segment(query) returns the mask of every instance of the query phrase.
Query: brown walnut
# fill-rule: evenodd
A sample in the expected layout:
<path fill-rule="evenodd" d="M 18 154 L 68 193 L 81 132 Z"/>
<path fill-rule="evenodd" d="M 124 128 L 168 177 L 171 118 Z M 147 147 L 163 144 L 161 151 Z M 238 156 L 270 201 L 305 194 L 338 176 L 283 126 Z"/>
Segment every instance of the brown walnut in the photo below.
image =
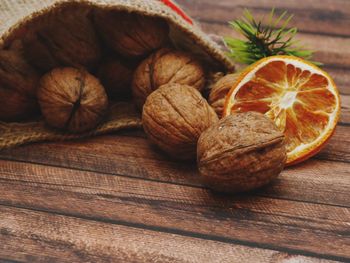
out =
<path fill-rule="evenodd" d="M 131 84 L 133 73 L 132 68 L 117 60 L 113 60 L 102 64 L 99 69 L 98 76 L 102 83 L 105 88 L 109 98 L 116 99 L 116 100 L 120 99 L 131 98 Z"/>
<path fill-rule="evenodd" d="M 197 159 L 199 170 L 206 184 L 214 190 L 222 192 L 239 192 L 251 190 L 267 184 L 281 172 L 284 166 L 286 159 L 286 149 L 284 140 L 284 136 L 277 128 L 272 121 L 260 113 L 252 112 L 248 112 L 228 116 L 224 118 L 204 132 L 199 138 L 197 152 Z"/>
<path fill-rule="evenodd" d="M 192 86 L 201 92 L 205 84 L 205 75 L 204 70 L 198 61 L 188 54 L 180 51 L 176 51 L 168 49 L 161 49 L 142 62 L 136 70 L 133 77 L 132 88 L 134 99 L 137 106 L 141 109 L 148 95 L 161 86 L 166 84 L 175 83 Z"/>
<path fill-rule="evenodd" d="M 38 98 L 41 110 L 47 123 L 53 127 L 76 133 L 85 132 L 90 130 L 96 127 L 103 117 L 107 110 L 108 104 L 107 96 L 105 91 L 99 80 L 85 71 L 72 68 L 57 68 L 48 73 L 41 79 L 38 94 Z"/>
<path fill-rule="evenodd" d="M 177 159 L 195 159 L 197 141 L 201 133 L 210 126 L 218 121 L 218 118 L 214 111 L 207 102 L 196 89 L 186 85 L 182 85 L 173 83 L 162 86 L 151 94 L 147 99 L 143 109 L 142 118 L 144 129 L 150 140 L 160 148 L 171 156 Z"/>
<path fill-rule="evenodd" d="M 17 121 L 29 117 L 38 110 L 38 105 L 36 99 L 36 93 L 39 81 L 39 75 L 25 60 L 22 56 L 20 50 L 0 50 L 0 120 L 7 121 Z"/>
<path fill-rule="evenodd" d="M 208 101 L 209 101 L 210 106 L 211 105 L 218 115 L 220 117 L 222 116 L 225 102 L 226 96 L 229 92 L 235 83 L 239 75 L 240 74 L 234 73 L 225 76 L 219 79 L 211 88 Z"/>
<path fill-rule="evenodd" d="M 36 30 L 28 32 L 24 37 L 24 47 L 25 55 L 29 62 L 41 71 L 45 73 L 54 68 L 63 66 L 82 67 L 90 69 L 94 68 L 99 61 L 101 56 L 101 51 L 96 33 L 95 33 L 93 25 L 88 16 L 88 11 L 83 11 L 75 12 L 71 10 L 58 14 L 45 24 Z"/>
<path fill-rule="evenodd" d="M 167 23 L 163 19 L 144 16 L 134 13 L 119 12 L 96 10 L 94 19 L 98 29 L 107 45 L 116 52 L 123 56 L 132 57 L 144 56 L 160 48 L 167 42 L 168 38 L 169 28 Z"/>

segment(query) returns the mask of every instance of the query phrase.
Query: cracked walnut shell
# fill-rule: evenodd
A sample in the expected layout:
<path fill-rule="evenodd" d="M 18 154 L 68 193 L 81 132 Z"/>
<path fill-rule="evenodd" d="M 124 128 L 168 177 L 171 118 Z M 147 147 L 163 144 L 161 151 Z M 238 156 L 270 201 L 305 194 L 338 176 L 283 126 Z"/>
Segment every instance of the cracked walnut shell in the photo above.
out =
<path fill-rule="evenodd" d="M 102 83 L 106 91 L 108 96 L 110 99 L 121 100 L 128 98 L 131 98 L 131 84 L 133 73 L 132 68 L 128 65 L 117 60 L 111 60 L 100 65 L 98 72 L 98 77 Z"/>
<path fill-rule="evenodd" d="M 38 98 L 41 110 L 47 123 L 53 127 L 75 133 L 86 132 L 96 127 L 103 117 L 107 110 L 108 104 L 108 99 L 105 91 L 99 80 L 84 70 L 80 70 L 73 68 L 57 68 L 48 73 L 41 79 L 38 94 Z"/>
<path fill-rule="evenodd" d="M 209 101 L 210 106 L 211 105 L 218 115 L 220 117 L 222 116 L 224 107 L 225 100 L 227 95 L 233 86 L 237 79 L 239 75 L 238 73 L 231 73 L 233 74 L 228 74 L 219 79 L 211 88 L 208 101 Z"/>
<path fill-rule="evenodd" d="M 155 91 L 148 97 L 143 109 L 142 119 L 144 129 L 150 140 L 160 148 L 171 156 L 177 159 L 195 159 L 197 141 L 202 132 L 219 120 L 214 111 L 207 102 L 196 89 L 186 85 L 174 84 L 168 84 L 161 87 Z"/>
<path fill-rule="evenodd" d="M 228 116 L 224 118 L 204 132 L 199 138 L 197 152 L 197 160 L 200 173 L 206 184 L 214 190 L 221 192 L 228 192 L 230 193 L 248 191 L 266 185 L 273 179 L 278 176 L 283 169 L 286 161 L 286 149 L 284 140 L 284 136 L 277 128 L 272 121 L 260 113 L 252 112 L 248 112 Z"/>
<path fill-rule="evenodd" d="M 38 105 L 36 99 L 36 93 L 39 82 L 39 75 L 25 60 L 22 56 L 20 50 L 14 50 L 0 50 L 0 120 L 7 121 L 17 121 L 29 117 L 38 111 Z"/>
<path fill-rule="evenodd" d="M 167 84 L 174 83 L 192 86 L 201 92 L 205 84 L 205 75 L 204 70 L 200 63 L 190 55 L 184 52 L 167 49 L 161 49 L 142 62 L 136 70 L 133 77 L 132 88 L 134 99 L 137 106 L 141 109 L 148 95 L 161 86 Z"/>
<path fill-rule="evenodd" d="M 109 47 L 119 54 L 126 57 L 137 57 L 146 55 L 162 47 L 168 41 L 169 25 L 162 19 L 153 17 L 149 17 L 134 13 L 120 12 L 96 10 L 94 19 L 101 36 Z"/>
<path fill-rule="evenodd" d="M 92 23 L 89 18 L 89 10 L 78 10 L 74 11 L 70 10 L 61 13 L 48 20 L 45 24 L 40 26 L 36 30 L 30 31 L 24 36 L 24 49 L 25 55 L 29 62 L 42 72 L 45 73 L 57 67 L 71 66 L 70 67 L 93 69 L 99 61 L 101 56 L 101 51 L 98 39 Z"/>

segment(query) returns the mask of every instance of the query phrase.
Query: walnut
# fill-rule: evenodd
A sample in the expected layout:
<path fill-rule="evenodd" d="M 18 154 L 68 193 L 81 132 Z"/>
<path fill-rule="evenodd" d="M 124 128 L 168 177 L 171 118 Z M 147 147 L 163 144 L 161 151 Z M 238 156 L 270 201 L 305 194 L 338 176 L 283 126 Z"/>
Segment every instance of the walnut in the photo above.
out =
<path fill-rule="evenodd" d="M 226 96 L 231 89 L 235 83 L 239 75 L 240 74 L 234 73 L 233 74 L 229 74 L 219 79 L 211 88 L 208 101 L 209 101 L 210 106 L 211 105 L 218 115 L 220 117 L 222 116 L 225 102 Z"/>
<path fill-rule="evenodd" d="M 196 155 L 196 145 L 200 134 L 210 126 L 218 121 L 218 118 L 214 111 L 207 102 L 196 89 L 186 85 L 182 85 L 173 83 L 162 86 L 151 94 L 148 98 L 144 106 L 142 116 L 143 126 L 146 133 L 151 141 L 171 156 L 178 159 L 194 159 Z"/>
<path fill-rule="evenodd" d="M 113 50 L 121 55 L 128 57 L 137 57 L 146 55 L 160 48 L 167 42 L 169 30 L 168 24 L 162 19 L 153 17 L 149 17 L 134 13 L 119 12 L 96 10 L 94 19 L 98 29 L 106 43 Z"/>
<path fill-rule="evenodd" d="M 141 109 L 148 95 L 161 86 L 166 84 L 173 83 L 188 85 L 193 87 L 200 91 L 202 90 L 205 84 L 205 75 L 204 70 L 198 61 L 188 54 L 179 51 L 175 51 L 167 49 L 161 49 L 142 62 L 136 70 L 134 74 L 132 85 L 132 89 L 136 105 Z"/>
<path fill-rule="evenodd" d="M 272 121 L 260 113 L 252 112 L 248 112 L 228 116 L 224 118 L 204 132 L 199 138 L 197 152 L 197 159 L 199 170 L 206 184 L 214 190 L 222 192 L 239 192 L 251 190 L 267 184 L 281 172 L 284 166 L 286 159 L 286 149 L 284 140 L 284 136 L 277 128 Z"/>
<path fill-rule="evenodd" d="M 0 50 L 0 120 L 7 121 L 17 121 L 29 117 L 38 110 L 38 105 L 36 101 L 36 93 L 39 81 L 39 75 L 24 59 L 21 54 L 20 50 Z"/>
<path fill-rule="evenodd" d="M 76 133 L 85 132 L 90 130 L 97 126 L 106 112 L 108 105 L 108 99 L 105 91 L 99 80 L 85 71 L 72 68 L 57 68 L 48 73 L 41 79 L 38 94 L 38 98 L 41 110 L 47 123 L 53 127 Z"/>
<path fill-rule="evenodd" d="M 102 64 L 99 69 L 98 76 L 102 83 L 105 88 L 109 98 L 118 99 L 123 99 L 131 97 L 131 84 L 133 73 L 131 67 L 117 60 L 113 60 Z"/>
<path fill-rule="evenodd" d="M 57 15 L 35 31 L 30 31 L 24 36 L 25 50 L 25 55 L 29 62 L 43 72 L 46 72 L 54 68 L 63 66 L 82 67 L 90 69 L 95 67 L 101 56 L 101 52 L 98 40 L 91 21 L 89 20 L 87 11 L 73 12 L 70 10 Z"/>

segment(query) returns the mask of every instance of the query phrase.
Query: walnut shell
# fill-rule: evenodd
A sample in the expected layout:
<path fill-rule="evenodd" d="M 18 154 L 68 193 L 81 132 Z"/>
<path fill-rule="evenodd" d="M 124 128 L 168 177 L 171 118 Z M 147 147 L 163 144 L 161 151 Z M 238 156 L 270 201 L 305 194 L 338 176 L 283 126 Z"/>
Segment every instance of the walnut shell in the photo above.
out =
<path fill-rule="evenodd" d="M 192 86 L 201 92 L 205 84 L 205 75 L 204 70 L 198 61 L 188 54 L 180 51 L 176 51 L 168 49 L 161 49 L 142 62 L 136 70 L 133 77 L 132 88 L 134 99 L 137 106 L 141 109 L 148 95 L 161 86 L 166 84 L 175 83 Z"/>
<path fill-rule="evenodd" d="M 169 28 L 167 23 L 163 19 L 144 16 L 134 13 L 119 12 L 96 10 L 94 19 L 98 29 L 107 45 L 116 52 L 123 56 L 132 57 L 144 56 L 158 49 L 166 43 L 168 39 Z"/>
<path fill-rule="evenodd" d="M 133 72 L 131 68 L 117 60 L 113 60 L 102 64 L 99 69 L 98 76 L 102 83 L 105 88 L 109 98 L 118 99 L 123 99 L 131 97 L 131 85 L 133 74 Z"/>
<path fill-rule="evenodd" d="M 228 116 L 224 118 L 204 132 L 199 138 L 197 152 L 197 159 L 199 170 L 206 184 L 211 188 L 216 191 L 233 193 L 251 190 L 267 184 L 279 174 L 282 170 L 286 161 L 286 149 L 284 140 L 284 136 L 277 128 L 272 121 L 260 113 L 252 112 L 248 112 Z"/>
<path fill-rule="evenodd" d="M 38 110 L 38 105 L 36 99 L 36 93 L 39 82 L 39 75 L 25 60 L 22 56 L 19 50 L 0 50 L 0 120 L 7 121 L 17 121 L 29 117 Z"/>
<path fill-rule="evenodd" d="M 24 37 L 25 55 L 29 62 L 43 72 L 47 72 L 54 68 L 63 66 L 82 67 L 90 69 L 95 67 L 101 56 L 101 51 L 96 33 L 92 23 L 88 17 L 88 11 L 71 12 L 72 10 L 61 13 L 36 30 L 28 32 Z"/>
<path fill-rule="evenodd" d="M 146 133 L 151 141 L 171 156 L 178 159 L 194 159 L 196 155 L 196 149 L 197 141 L 201 133 L 210 126 L 218 121 L 218 118 L 214 111 L 207 102 L 196 89 L 186 85 L 182 85 L 173 83 L 162 86 L 151 94 L 148 98 L 144 106 L 142 116 L 143 126 Z"/>
<path fill-rule="evenodd" d="M 225 76 L 219 79 L 211 88 L 208 101 L 209 101 L 210 106 L 211 105 L 218 115 L 220 117 L 222 116 L 225 102 L 226 96 L 229 92 L 235 83 L 239 75 L 238 73 L 233 73 Z"/>
<path fill-rule="evenodd" d="M 108 99 L 105 91 L 99 80 L 85 71 L 72 68 L 57 68 L 48 73 L 41 79 L 38 94 L 38 98 L 41 110 L 47 123 L 53 127 L 76 133 L 85 132 L 90 130 L 96 127 L 103 117 L 107 110 L 108 104 Z"/>

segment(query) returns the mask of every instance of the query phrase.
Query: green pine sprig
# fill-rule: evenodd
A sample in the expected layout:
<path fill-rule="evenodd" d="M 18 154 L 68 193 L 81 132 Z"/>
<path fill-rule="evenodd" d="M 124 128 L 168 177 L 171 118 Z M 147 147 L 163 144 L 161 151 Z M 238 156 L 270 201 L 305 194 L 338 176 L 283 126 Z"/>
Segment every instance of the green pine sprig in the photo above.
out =
<path fill-rule="evenodd" d="M 293 15 L 288 16 L 286 11 L 281 14 L 278 18 L 274 18 L 275 14 L 274 8 L 270 13 L 268 20 L 268 24 L 264 26 L 261 21 L 257 22 L 249 10 L 244 10 L 244 17 L 240 20 L 236 20 L 229 23 L 233 29 L 244 36 L 245 40 L 238 39 L 227 37 L 224 39 L 226 44 L 230 51 L 228 55 L 236 62 L 246 64 L 251 64 L 265 57 L 276 55 L 290 55 L 302 58 L 310 61 L 314 52 L 303 48 L 299 41 L 293 39 L 297 33 L 297 28 L 295 27 L 287 29 L 288 24 L 293 17 Z M 312 61 L 311 62 L 317 65 L 321 65 L 321 63 Z"/>

